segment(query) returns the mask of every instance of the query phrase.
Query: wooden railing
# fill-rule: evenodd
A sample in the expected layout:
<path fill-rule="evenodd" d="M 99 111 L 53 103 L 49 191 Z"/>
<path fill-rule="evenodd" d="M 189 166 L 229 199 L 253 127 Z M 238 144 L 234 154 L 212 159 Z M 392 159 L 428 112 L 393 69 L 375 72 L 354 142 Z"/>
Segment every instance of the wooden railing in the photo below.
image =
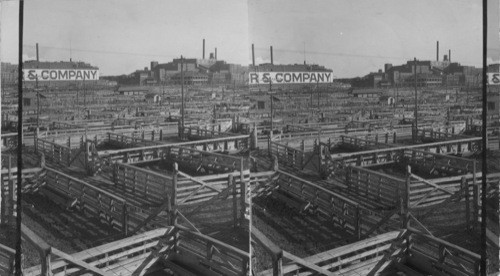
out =
<path fill-rule="evenodd" d="M 425 170 L 432 174 L 436 174 L 440 173 L 450 175 L 461 175 L 469 173 L 476 173 L 476 162 L 475 160 L 449 155 L 445 155 L 421 150 L 409 149 L 407 150 L 403 150 L 403 159 L 397 161 L 409 164 L 413 167 L 417 166 L 420 168 L 425 168 Z"/>
<path fill-rule="evenodd" d="M 410 235 L 409 239 L 412 243 L 407 249 L 407 262 L 433 275 L 439 275 L 443 274 L 450 275 L 469 275 L 471 276 L 480 275 L 480 263 L 481 257 L 480 255 L 435 237 L 422 233 L 417 230 L 412 228 L 407 228 Z"/>
<path fill-rule="evenodd" d="M 225 132 L 221 131 L 220 126 L 220 124 L 216 130 L 214 126 L 210 129 L 202 128 L 198 126 L 184 126 L 184 128 L 180 127 L 180 130 L 179 135 L 182 140 L 201 140 L 215 138 L 233 136 L 237 136 L 237 134 Z"/>
<path fill-rule="evenodd" d="M 89 271 L 97 275 L 131 275 L 136 270 L 138 274 L 145 271 L 158 261 L 161 257 L 166 255 L 174 249 L 176 245 L 175 234 L 175 227 L 157 229 L 89 249 L 69 255 L 55 248 L 50 246 L 34 233 L 30 230 L 23 226 L 23 237 L 33 243 L 38 250 L 42 264 L 25 269 L 23 272 L 25 276 L 66 275 L 80 274 Z M 51 258 L 51 254 L 57 256 L 57 259 Z"/>
<path fill-rule="evenodd" d="M 179 171 L 179 176 L 177 182 L 177 203 L 180 205 L 186 205 L 195 204 L 207 201 L 211 199 L 225 191 L 228 193 L 236 193 L 236 197 L 241 197 L 241 193 L 245 190 L 241 190 L 241 183 L 245 184 L 249 182 L 250 174 L 250 170 L 245 170 L 245 171 L 211 175 L 194 177 Z M 235 184 L 234 191 L 227 190 L 228 186 Z M 228 183 L 231 174 L 234 183 Z"/>
<path fill-rule="evenodd" d="M 257 235 L 252 232 L 254 239 L 260 244 L 266 248 L 273 258 L 273 269 L 257 272 L 257 276 L 274 275 L 314 275 L 320 274 L 323 275 L 375 275 L 394 263 L 403 255 L 406 247 L 405 232 L 399 231 L 393 231 L 373 237 L 303 258 L 299 258 L 289 253 L 278 248 L 271 242 L 261 235 Z"/>
<path fill-rule="evenodd" d="M 14 273 L 14 266 L 15 250 L 11 248 L 4 245 L 0 244 L 0 275 L 13 275 Z"/>
<path fill-rule="evenodd" d="M 460 171 L 465 173 L 473 171 L 474 166 L 472 165 L 473 161 L 468 159 L 451 156 L 452 153 L 459 153 L 470 152 L 478 148 L 481 142 L 481 138 L 469 138 L 465 139 L 416 145 L 405 146 L 401 146 L 350 153 L 331 154 L 327 149 L 322 150 L 322 166 L 327 176 L 342 175 L 344 169 L 350 166 L 363 166 L 375 164 L 387 164 L 395 162 L 402 162 L 405 158 L 413 163 L 429 164 L 426 162 L 431 162 L 430 164 L 443 165 L 451 171 L 457 173 Z"/>
<path fill-rule="evenodd" d="M 399 269 L 410 266 L 416 268 L 422 272 L 432 275 L 458 275 L 471 276 L 480 275 L 480 264 L 481 256 L 468 250 L 432 236 L 420 232 L 413 228 L 409 227 L 405 230 L 388 232 L 383 234 L 303 258 L 299 258 L 281 249 L 275 245 L 258 231 L 252 231 L 252 237 L 257 243 L 264 247 L 266 251 L 272 257 L 273 269 L 257 272 L 257 276 L 274 275 L 314 275 L 318 274 L 325 275 L 376 275 L 389 266 L 395 271 L 406 271 Z"/>
<path fill-rule="evenodd" d="M 303 169 L 306 163 L 306 154 L 304 150 L 302 150 L 290 147 L 274 141 L 269 141 L 270 150 L 271 154 L 277 157 L 279 161 L 279 163 L 289 167 L 295 168 L 301 170 Z"/>
<path fill-rule="evenodd" d="M 17 187 L 18 189 L 17 180 L 17 168 L 11 168 L 2 169 L 1 174 L 0 193 L 2 197 L 0 204 L 0 223 L 11 224 L 17 215 Z M 21 193 L 31 193 L 37 191 L 45 185 L 45 171 L 41 168 L 29 168 L 27 169 L 23 169 L 21 173 L 22 180 Z"/>
<path fill-rule="evenodd" d="M 173 178 L 169 176 L 135 166 L 123 163 L 115 163 L 113 170 L 113 181 L 115 184 L 116 191 L 121 191 L 123 195 L 129 194 L 151 203 L 153 205 L 158 204 L 162 204 L 168 196 L 172 194 L 173 190 Z"/>
<path fill-rule="evenodd" d="M 126 233 L 128 230 L 128 204 L 126 200 L 109 192 L 95 186 L 73 177 L 48 167 L 45 167 L 46 173 L 47 193 L 51 194 L 55 193 L 55 197 L 59 194 L 71 199 L 76 200 L 75 204 L 77 208 L 97 218 L 100 218 L 110 225 Z"/>
<path fill-rule="evenodd" d="M 363 236 L 370 235 L 379 229 L 380 227 L 397 229 L 397 222 L 390 219 L 392 215 L 385 219 L 377 212 L 372 211 L 362 206 L 358 203 L 348 198 L 308 181 L 282 171 L 278 170 L 280 175 L 277 181 L 280 190 L 287 194 L 278 198 L 293 207 L 301 209 L 304 211 L 308 209 L 318 214 L 326 217 L 342 228 L 356 239 L 360 239 Z"/>
<path fill-rule="evenodd" d="M 453 139 L 459 139 L 470 138 L 464 135 L 459 135 L 454 133 L 454 129 L 452 129 L 452 132 L 445 132 L 437 131 L 431 128 L 429 129 L 424 128 L 420 128 L 418 131 L 418 137 L 419 137 L 421 141 L 431 140 L 432 141 L 443 141 Z"/>
<path fill-rule="evenodd" d="M 391 136 L 388 132 L 379 136 L 379 134 L 371 135 L 367 135 L 364 139 L 362 138 L 342 135 L 340 141 L 341 145 L 343 144 L 352 146 L 356 148 L 372 148 L 374 149 L 391 147 L 391 144 L 397 144 L 396 131 Z"/>
<path fill-rule="evenodd" d="M 66 145 L 63 145 L 40 138 L 35 137 L 36 145 L 37 152 L 42 153 L 46 156 L 47 159 L 60 165 L 68 166 L 71 160 L 72 156 L 72 152 L 71 148 Z"/>
<path fill-rule="evenodd" d="M 245 170 L 249 169 L 249 162 L 248 158 L 239 157 L 226 154 L 222 154 L 213 152 L 208 152 L 204 150 L 199 150 L 195 148 L 183 147 L 170 147 L 163 158 L 163 160 L 169 163 L 177 162 L 181 169 L 189 172 L 193 171 L 197 173 L 211 174 L 214 173 L 223 173 L 232 172 L 236 170 Z"/>
<path fill-rule="evenodd" d="M 160 160 L 162 156 L 166 156 L 171 147 L 192 147 L 200 150 L 203 149 L 209 151 L 220 151 L 227 147 L 228 150 L 236 150 L 247 149 L 249 137 L 248 135 L 242 135 L 240 136 L 235 136 L 205 140 L 192 141 L 170 144 L 165 144 L 150 146 L 130 148 L 115 150 L 97 151 L 95 148 L 95 143 L 88 141 L 88 143 L 94 145 L 87 145 L 87 150 L 86 154 L 87 158 L 87 171 L 92 174 L 95 174 L 103 169 L 112 167 L 113 163 L 117 162 L 130 163 L 136 163 L 141 161 L 154 160 Z"/>
<path fill-rule="evenodd" d="M 208 267 L 210 271 L 223 275 L 237 275 L 242 276 L 248 273 L 250 264 L 249 253 L 197 232 L 192 231 L 180 225 L 174 225 L 178 231 L 178 245 L 176 252 L 178 257 L 174 256 L 174 260 L 178 260 L 181 262 L 199 262 Z"/>
<path fill-rule="evenodd" d="M 2 149 L 6 148 L 8 149 L 12 149 L 17 147 L 17 133 L 2 133 L 1 135 L 2 145 Z"/>
<path fill-rule="evenodd" d="M 151 137 L 152 140 L 147 139 L 144 137 L 136 137 L 123 134 L 119 133 L 112 133 L 108 132 L 107 134 L 107 138 L 106 143 L 109 143 L 110 145 L 124 147 L 132 147 L 140 145 L 145 146 L 153 145 L 157 145 L 159 143 L 158 142 L 154 140 L 155 136 L 153 131 L 151 132 L 153 133 Z M 160 141 L 162 140 L 162 133 L 160 132 L 161 133 L 156 135 L 160 138 L 156 138 Z M 144 132 L 141 133 L 144 134 Z"/>
<path fill-rule="evenodd" d="M 352 192 L 360 196 L 366 197 L 372 200 L 374 200 L 388 207 L 397 207 L 400 201 L 400 198 L 404 197 L 406 193 L 406 186 L 405 179 L 401 179 L 392 176 L 367 169 L 365 168 L 351 166 L 347 168 L 346 180 L 346 184 L 350 192 Z"/>

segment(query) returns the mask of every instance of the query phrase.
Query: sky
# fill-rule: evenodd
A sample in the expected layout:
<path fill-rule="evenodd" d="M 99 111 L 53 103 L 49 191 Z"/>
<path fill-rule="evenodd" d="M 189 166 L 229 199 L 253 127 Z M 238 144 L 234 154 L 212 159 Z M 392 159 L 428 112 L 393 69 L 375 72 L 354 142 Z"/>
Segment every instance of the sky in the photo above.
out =
<path fill-rule="evenodd" d="M 202 39 L 206 39 L 206 58 L 217 47 L 217 57 L 231 63 L 247 64 L 249 54 L 247 50 L 248 40 L 248 12 L 246 0 L 149 0 L 145 1 L 129 0 L 26 0 L 24 18 L 24 59 L 36 59 L 35 43 L 39 43 L 39 51 L 40 59 L 54 61 L 65 60 L 84 61 L 99 67 L 101 75 L 120 74 L 128 74 L 138 69 L 149 67 L 151 61 L 168 62 L 182 55 L 189 58 L 202 58 Z M 3 61 L 17 64 L 18 8 L 18 1 L 3 1 L 1 9 L 1 38 L 2 46 L 0 52 Z"/>
<path fill-rule="evenodd" d="M 332 69 L 336 77 L 350 77 L 363 75 L 383 68 L 385 63 L 401 64 L 415 57 L 424 60 L 436 60 L 436 41 L 440 41 L 440 61 L 450 48 L 453 61 L 457 61 L 463 64 L 481 66 L 482 62 L 482 6 L 480 0 L 376 0 L 317 0 L 313 1 L 295 0 L 249 0 L 250 44 L 255 43 L 256 61 L 269 61 L 269 46 L 273 46 L 273 58 L 275 63 L 303 63 L 305 50 L 306 62 L 320 64 Z"/>
<path fill-rule="evenodd" d="M 481 0 L 316 0 L 85 0 L 25 0 L 24 47 L 24 60 L 35 58 L 35 43 L 39 43 L 41 60 L 57 61 L 62 60 L 84 61 L 99 67 L 102 75 L 128 74 L 136 70 L 149 66 L 151 61 L 167 62 L 182 55 L 189 58 L 202 58 L 202 39 L 206 38 L 206 58 L 217 46 L 218 58 L 230 63 L 251 64 L 251 43 L 255 44 L 256 63 L 269 62 L 269 45 L 274 47 L 274 63 L 290 64 L 306 62 L 323 65 L 332 70 L 337 78 L 361 76 L 383 68 L 385 63 L 401 64 L 413 59 L 432 60 L 436 59 L 436 41 L 440 41 L 440 61 L 451 48 L 451 59 L 465 65 L 482 66 L 482 11 Z M 1 1 L 0 36 L 1 42 L 0 53 L 2 61 L 17 63 L 18 2 L 14 0 Z M 488 0 L 491 6 L 490 27 L 488 48 L 492 62 L 500 57 L 498 0 Z"/>
<path fill-rule="evenodd" d="M 487 50 L 488 63 L 500 63 L 500 0 L 488 0 L 488 21 Z"/>

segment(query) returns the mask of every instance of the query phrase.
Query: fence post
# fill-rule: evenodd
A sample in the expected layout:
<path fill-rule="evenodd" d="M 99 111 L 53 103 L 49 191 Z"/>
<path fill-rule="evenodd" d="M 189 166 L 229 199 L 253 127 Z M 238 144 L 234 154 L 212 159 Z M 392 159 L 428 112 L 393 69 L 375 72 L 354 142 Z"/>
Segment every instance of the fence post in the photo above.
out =
<path fill-rule="evenodd" d="M 232 174 L 230 173 L 228 177 L 228 187 L 233 186 L 232 188 L 232 192 L 233 210 L 233 227 L 236 228 L 238 224 L 238 220 L 237 203 L 237 191 L 236 186 L 234 182 L 234 178 Z"/>
<path fill-rule="evenodd" d="M 241 199 L 240 197 L 241 205 L 241 224 L 243 227 L 245 218 L 246 211 L 247 189 L 247 184 L 244 179 L 243 170 L 243 156 L 240 160 L 240 189 Z"/>
<path fill-rule="evenodd" d="M 480 197 L 479 193 L 479 189 L 478 185 L 473 185 L 473 210 L 474 214 L 473 217 L 474 221 L 473 225 L 473 229 L 475 229 L 479 220 L 479 199 Z"/>
<path fill-rule="evenodd" d="M 122 230 L 125 236 L 128 236 L 128 218 L 127 203 L 125 202 L 123 202 L 122 219 Z"/>
<path fill-rule="evenodd" d="M 468 231 L 470 228 L 470 208 L 469 203 L 470 205 L 469 194 L 469 186 L 466 177 L 462 177 L 461 180 L 461 188 L 464 193 L 465 201 L 466 215 L 465 213 L 466 223 L 466 227 Z"/>
<path fill-rule="evenodd" d="M 172 226 L 176 225 L 178 220 L 177 211 L 177 196 L 178 174 L 178 164 L 174 162 L 173 166 L 172 185 L 171 203 L 172 207 L 172 209 L 171 207 L 172 213 L 170 214 L 171 218 Z M 174 245 L 174 252 L 178 252 L 178 246 L 177 242 L 179 239 L 179 234 L 177 230 L 174 236 L 174 240 L 176 241 Z"/>
<path fill-rule="evenodd" d="M 411 176 L 411 166 L 407 165 L 406 180 L 406 188 L 404 200 L 404 215 L 403 228 L 407 230 L 410 225 L 409 216 L 410 196 Z"/>
<path fill-rule="evenodd" d="M 272 256 L 273 262 L 273 276 L 281 276 L 283 275 L 282 266 L 282 261 L 283 257 L 282 255 L 282 251 L 280 251 L 280 254 L 277 254 Z"/>
<path fill-rule="evenodd" d="M 357 238 L 357 240 L 360 240 L 361 238 L 361 218 L 360 209 L 359 205 L 357 205 L 355 211 L 355 234 Z"/>

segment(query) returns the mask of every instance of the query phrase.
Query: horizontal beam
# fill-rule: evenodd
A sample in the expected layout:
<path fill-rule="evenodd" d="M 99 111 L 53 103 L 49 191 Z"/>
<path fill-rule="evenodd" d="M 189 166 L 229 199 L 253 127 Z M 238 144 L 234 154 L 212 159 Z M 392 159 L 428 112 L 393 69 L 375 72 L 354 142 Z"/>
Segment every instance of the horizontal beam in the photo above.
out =
<path fill-rule="evenodd" d="M 352 153 L 341 153 L 339 157 L 345 158 L 358 156 L 360 155 L 364 155 L 394 151 L 413 149 L 417 149 L 416 150 L 420 148 L 429 147 L 445 145 L 457 143 L 479 142 L 481 141 L 481 137 L 476 137 L 472 138 L 462 139 L 442 142 L 428 143 L 429 144 L 410 145 L 397 147 L 393 147 L 388 149 L 378 149 Z M 427 153 L 429 153 L 426 151 L 421 151 Z M 442 156 L 444 155 L 439 155 Z M 467 160 L 469 159 L 464 159 Z"/>
<path fill-rule="evenodd" d="M 230 141 L 247 139 L 251 136 L 247 135 L 241 135 L 239 136 L 226 137 L 203 140 L 192 141 L 176 143 L 158 145 L 142 147 L 129 148 L 125 149 L 115 150 L 103 151 L 99 151 L 98 153 L 100 157 L 104 157 L 118 154 L 131 152 L 138 151 L 149 150 L 162 149 L 172 147 L 177 147 L 191 145 L 200 145 L 206 143 L 218 143 L 228 141 Z"/>

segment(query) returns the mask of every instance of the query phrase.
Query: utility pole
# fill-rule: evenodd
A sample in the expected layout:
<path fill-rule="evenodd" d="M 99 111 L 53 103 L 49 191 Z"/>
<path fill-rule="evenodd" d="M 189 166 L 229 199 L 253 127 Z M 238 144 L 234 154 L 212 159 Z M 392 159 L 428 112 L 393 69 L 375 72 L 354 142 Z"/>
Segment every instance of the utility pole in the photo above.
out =
<path fill-rule="evenodd" d="M 37 132 L 35 133 L 38 133 L 39 127 L 39 115 L 40 111 L 39 102 L 39 97 L 38 80 L 38 75 L 36 75 L 36 84 L 37 102 L 37 123 L 36 128 Z M 36 53 L 37 65 L 37 69 L 39 69 L 39 52 L 38 43 L 36 43 Z"/>
<path fill-rule="evenodd" d="M 270 83 L 269 92 L 271 99 L 271 127 L 270 136 L 272 139 L 273 133 L 273 102 L 272 85 L 272 79 L 270 79 L 269 85 Z"/>
<path fill-rule="evenodd" d="M 181 124 L 183 130 L 184 128 L 184 79 L 183 62 L 183 57 L 181 54 Z"/>
<path fill-rule="evenodd" d="M 414 143 L 416 142 L 418 133 L 418 119 L 417 100 L 417 60 L 415 56 L 414 61 L 414 87 L 415 91 L 414 114 Z"/>
<path fill-rule="evenodd" d="M 318 105 L 318 112 L 320 108 L 320 95 L 319 84 L 319 80 L 318 78 L 316 87 L 318 94 L 318 102 L 317 107 Z"/>

